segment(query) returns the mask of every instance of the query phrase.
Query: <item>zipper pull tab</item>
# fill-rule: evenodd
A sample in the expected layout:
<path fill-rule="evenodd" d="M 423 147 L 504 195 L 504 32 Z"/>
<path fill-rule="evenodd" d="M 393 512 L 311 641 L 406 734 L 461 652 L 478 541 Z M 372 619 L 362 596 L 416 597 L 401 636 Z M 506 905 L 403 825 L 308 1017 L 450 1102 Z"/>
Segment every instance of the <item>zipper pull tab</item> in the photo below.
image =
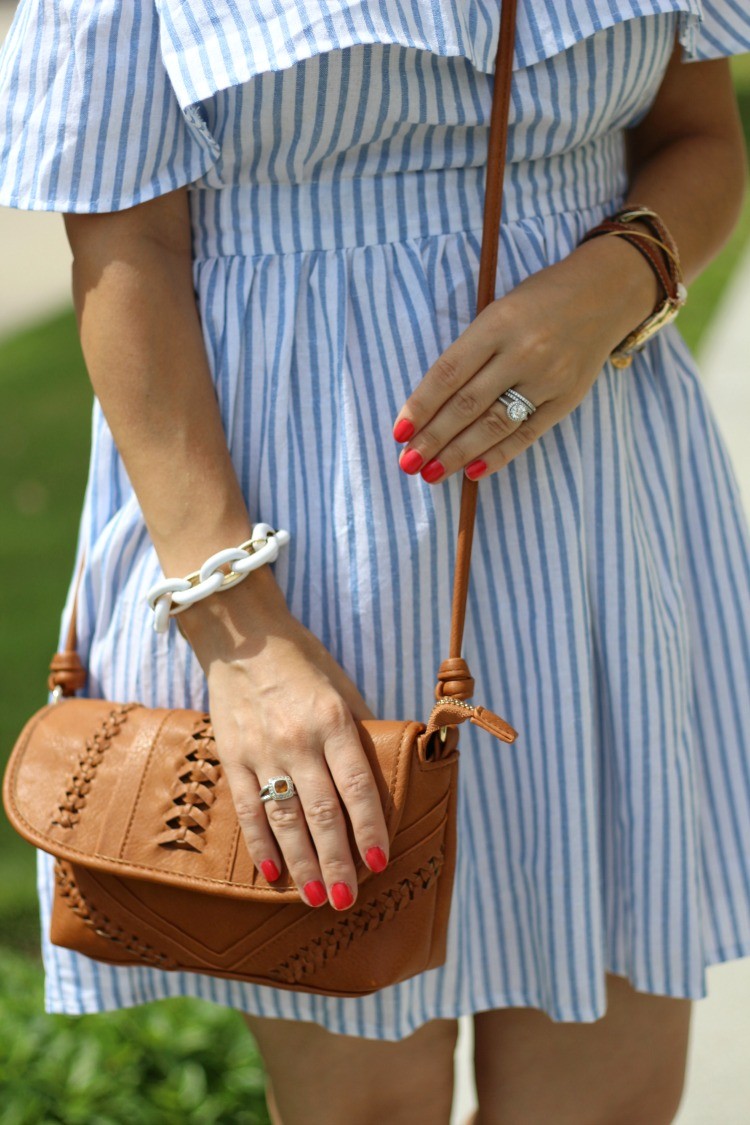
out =
<path fill-rule="evenodd" d="M 428 720 L 426 733 L 427 737 L 440 727 L 443 740 L 448 726 L 460 724 L 468 719 L 506 743 L 512 743 L 517 737 L 517 733 L 504 719 L 480 705 L 474 706 L 461 700 L 444 697 L 436 703 Z"/>
<path fill-rule="evenodd" d="M 476 705 L 473 709 L 473 714 L 470 721 L 507 743 L 513 743 L 518 736 L 518 732 L 498 715 L 480 705 Z"/>

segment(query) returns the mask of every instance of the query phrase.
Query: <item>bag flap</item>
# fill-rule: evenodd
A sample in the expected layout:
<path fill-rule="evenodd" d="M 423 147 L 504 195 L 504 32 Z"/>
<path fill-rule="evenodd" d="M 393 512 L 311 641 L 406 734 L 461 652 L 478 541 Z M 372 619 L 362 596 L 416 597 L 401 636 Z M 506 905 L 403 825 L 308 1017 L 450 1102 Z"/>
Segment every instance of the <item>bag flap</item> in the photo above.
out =
<path fill-rule="evenodd" d="M 2 794 L 6 813 L 14 829 L 33 845 L 69 861 L 103 871 L 247 899 L 303 901 L 285 868 L 272 886 L 252 864 L 235 811 L 233 798 L 216 753 L 209 714 L 193 710 L 153 709 L 134 703 L 122 705 L 99 699 L 73 698 L 44 706 L 31 717 L 18 738 L 5 771 Z M 426 727 L 417 721 L 355 721 L 381 796 L 390 843 L 395 837 L 406 799 L 416 738 Z M 359 885 L 373 874 L 361 860 L 346 810 L 342 803 Z"/>

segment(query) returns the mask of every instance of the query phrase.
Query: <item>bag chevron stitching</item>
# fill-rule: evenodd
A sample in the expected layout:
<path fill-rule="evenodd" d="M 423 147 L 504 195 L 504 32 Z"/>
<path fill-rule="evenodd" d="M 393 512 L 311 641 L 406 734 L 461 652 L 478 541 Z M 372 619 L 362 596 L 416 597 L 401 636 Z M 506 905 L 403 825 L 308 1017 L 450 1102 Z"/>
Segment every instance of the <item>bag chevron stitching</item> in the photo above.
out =
<path fill-rule="evenodd" d="M 431 857 L 410 876 L 401 880 L 398 886 L 388 888 L 339 921 L 332 927 L 287 959 L 267 975 L 288 983 L 295 983 L 325 967 L 326 962 L 333 958 L 364 933 L 373 931 L 392 919 L 396 913 L 409 905 L 419 893 L 426 891 L 438 878 L 444 862 L 444 847 L 441 847 L 439 855 Z"/>
<path fill-rule="evenodd" d="M 113 925 L 107 915 L 100 911 L 90 899 L 85 898 L 73 877 L 71 869 L 67 862 L 58 859 L 54 866 L 55 877 L 61 893 L 66 898 L 68 906 L 98 935 L 116 943 L 142 960 L 162 969 L 179 969 L 178 964 L 166 954 L 156 950 L 149 944 L 141 941 L 135 933 L 128 937 L 125 930 L 118 925 Z"/>

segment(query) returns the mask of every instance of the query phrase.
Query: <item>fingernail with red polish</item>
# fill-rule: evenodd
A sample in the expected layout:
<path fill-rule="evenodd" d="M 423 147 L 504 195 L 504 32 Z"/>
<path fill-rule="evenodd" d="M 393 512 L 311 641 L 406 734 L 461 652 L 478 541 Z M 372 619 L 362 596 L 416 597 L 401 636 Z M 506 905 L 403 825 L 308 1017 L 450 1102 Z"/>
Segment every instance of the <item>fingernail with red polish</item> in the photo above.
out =
<path fill-rule="evenodd" d="M 445 468 L 439 460 L 433 459 L 426 464 L 421 474 L 428 483 L 436 482 L 445 472 Z"/>
<path fill-rule="evenodd" d="M 423 459 L 421 455 L 415 450 L 409 450 L 401 456 L 399 463 L 402 469 L 408 473 L 416 473 L 422 465 Z"/>
<path fill-rule="evenodd" d="M 267 860 L 262 862 L 260 866 L 265 878 L 268 882 L 272 882 L 279 878 L 280 873 L 274 862 L 270 860 Z"/>
<path fill-rule="evenodd" d="M 309 901 L 313 907 L 318 907 L 327 902 L 327 894 L 324 886 L 318 879 L 305 884 L 303 890 Z"/>
<path fill-rule="evenodd" d="M 367 850 L 365 858 L 368 865 L 374 872 L 380 872 L 386 868 L 387 860 L 384 851 L 379 847 L 372 847 Z"/>
<path fill-rule="evenodd" d="M 351 905 L 353 901 L 353 896 L 350 887 L 345 882 L 340 882 L 332 885 L 331 889 L 331 894 L 334 904 L 337 909 L 343 909 Z"/>
<path fill-rule="evenodd" d="M 404 442 L 409 440 L 413 435 L 415 431 L 414 425 L 407 419 L 401 419 L 395 427 L 393 431 L 393 437 L 398 442 Z"/>
<path fill-rule="evenodd" d="M 475 460 L 465 467 L 465 474 L 471 479 L 475 479 L 487 470 L 487 464 L 482 460 Z"/>

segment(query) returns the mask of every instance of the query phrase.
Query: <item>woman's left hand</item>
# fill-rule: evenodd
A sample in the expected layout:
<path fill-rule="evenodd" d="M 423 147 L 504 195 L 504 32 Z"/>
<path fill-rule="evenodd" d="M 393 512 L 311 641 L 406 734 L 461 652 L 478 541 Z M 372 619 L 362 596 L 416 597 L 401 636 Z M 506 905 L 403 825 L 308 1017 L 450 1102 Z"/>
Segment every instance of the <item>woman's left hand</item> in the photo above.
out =
<path fill-rule="evenodd" d="M 658 293 L 656 278 L 636 250 L 617 237 L 607 236 L 581 245 L 565 259 L 531 275 L 506 295 L 490 303 L 434 363 L 406 401 L 394 424 L 394 439 L 409 442 L 399 456 L 400 468 L 413 475 L 419 472 L 428 483 L 441 482 L 461 468 L 473 479 L 490 475 L 505 466 L 575 408 L 587 394 L 612 350 L 654 307 Z M 524 422 L 512 422 L 498 396 L 512 387 L 532 402 L 537 409 Z"/>

